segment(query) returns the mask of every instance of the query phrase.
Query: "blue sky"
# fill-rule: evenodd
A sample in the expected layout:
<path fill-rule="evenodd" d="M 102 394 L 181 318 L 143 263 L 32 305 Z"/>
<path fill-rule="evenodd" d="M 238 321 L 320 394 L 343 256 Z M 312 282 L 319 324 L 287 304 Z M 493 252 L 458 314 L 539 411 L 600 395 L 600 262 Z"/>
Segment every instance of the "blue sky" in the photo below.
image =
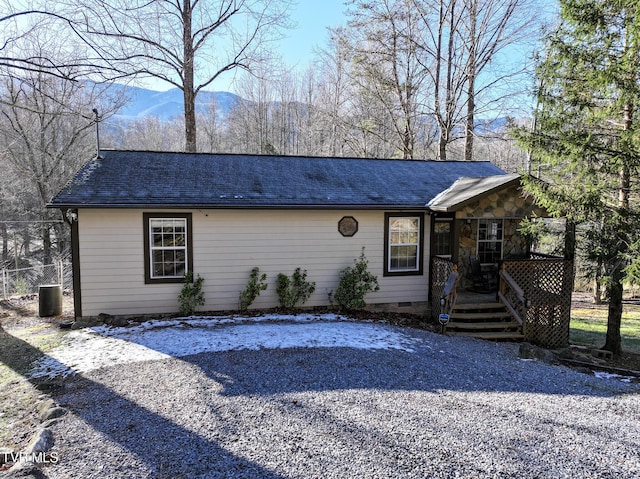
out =
<path fill-rule="evenodd" d="M 314 57 L 314 48 L 325 48 L 328 37 L 327 28 L 338 26 L 345 23 L 346 19 L 344 13 L 347 8 L 344 4 L 345 0 L 297 0 L 290 12 L 290 20 L 295 26 L 283 33 L 287 36 L 279 42 L 277 51 L 281 56 L 287 67 L 304 69 Z M 240 72 L 229 72 L 221 77 L 208 87 L 207 90 L 218 91 L 234 91 L 233 77 Z M 150 87 L 159 90 L 168 90 L 169 86 L 164 84 Z"/>
<path fill-rule="evenodd" d="M 344 2 L 347 0 L 297 0 L 290 12 L 290 20 L 295 26 L 283 33 L 287 36 L 279 42 L 278 52 L 282 57 L 287 66 L 300 68 L 304 69 L 313 58 L 314 54 L 314 48 L 323 48 L 326 44 L 328 37 L 327 28 L 338 26 L 345 23 L 346 19 L 344 13 L 347 8 Z M 234 72 L 230 72 L 217 80 L 206 89 L 213 91 L 234 91 L 233 82 Z M 141 86 L 159 91 L 165 91 L 173 87 L 169 84 L 156 80 L 151 79 L 140 82 Z"/>
<path fill-rule="evenodd" d="M 344 4 L 344 0 L 298 0 L 297 4 L 290 14 L 291 20 L 297 24 L 296 28 L 288 31 L 288 37 L 282 41 L 280 51 L 287 64 L 303 67 L 312 59 L 314 47 L 323 47 L 327 39 L 327 27 L 337 26 L 345 22 L 344 12 L 347 8 Z"/>

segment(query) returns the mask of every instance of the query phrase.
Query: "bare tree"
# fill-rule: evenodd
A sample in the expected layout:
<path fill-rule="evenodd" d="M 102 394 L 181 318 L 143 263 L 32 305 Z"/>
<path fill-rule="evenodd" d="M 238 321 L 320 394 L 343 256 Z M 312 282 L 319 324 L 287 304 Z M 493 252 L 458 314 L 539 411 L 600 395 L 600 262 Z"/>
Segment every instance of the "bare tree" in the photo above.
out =
<path fill-rule="evenodd" d="M 277 73 L 272 69 L 264 68 L 253 75 L 245 75 L 239 83 L 238 93 L 244 99 L 233 111 L 233 117 L 236 122 L 234 126 L 238 137 L 237 144 L 244 145 L 245 149 L 239 151 L 255 154 L 273 154 L 277 152 L 274 143 L 273 118 L 273 111 L 276 100 L 275 91 L 271 82 Z"/>
<path fill-rule="evenodd" d="M 465 160 L 472 161 L 476 113 L 482 111 L 484 107 L 477 102 L 479 96 L 486 96 L 485 101 L 495 104 L 497 98 L 504 100 L 506 96 L 514 94 L 513 88 L 524 90 L 524 86 L 521 81 L 517 87 L 515 79 L 528 77 L 531 72 L 527 67 L 526 62 L 514 62 L 512 58 L 509 64 L 498 61 L 498 56 L 508 48 L 518 43 L 530 40 L 537 34 L 541 23 L 541 16 L 531 14 L 540 4 L 529 0 L 493 0 L 489 1 L 473 0 L 463 0 L 465 22 L 462 22 L 461 39 L 466 51 L 466 106 L 465 129 Z M 488 79 L 482 76 L 490 66 L 499 62 L 501 70 L 497 70 L 494 66 Z M 496 85 L 502 86 L 508 81 L 512 89 L 507 92 L 499 92 Z"/>
<path fill-rule="evenodd" d="M 505 53 L 508 48 L 514 48 L 536 36 L 543 19 L 543 15 L 531 15 L 539 6 L 530 0 L 410 0 L 422 20 L 422 28 L 415 30 L 420 34 L 414 37 L 419 51 L 418 58 L 430 77 L 433 94 L 432 113 L 438 125 L 439 133 L 437 157 L 443 160 L 447 158 L 447 150 L 452 143 L 460 138 L 456 131 L 464 132 L 465 143 L 464 158 L 472 160 L 476 120 L 479 113 L 491 114 L 497 111 L 505 115 L 510 112 L 509 97 L 522 95 L 527 89 L 523 81 L 529 72 L 524 61 L 518 61 Z"/>
<path fill-rule="evenodd" d="M 352 77 L 358 84 L 361 89 L 365 89 L 380 102 L 386 112 L 388 123 L 395 133 L 397 149 L 402 158 L 413 158 L 416 146 L 417 131 L 420 126 L 422 95 L 424 91 L 425 72 L 418 58 L 419 51 L 414 40 L 419 33 L 421 17 L 415 13 L 409 0 L 385 0 L 373 3 L 368 1 L 352 0 L 350 40 L 353 53 L 353 70 Z"/>
<path fill-rule="evenodd" d="M 351 93 L 350 78 L 350 52 L 348 44 L 345 38 L 346 33 L 344 28 L 336 28 L 329 31 L 329 44 L 326 48 L 319 51 L 317 55 L 316 68 L 319 72 L 319 80 L 317 101 L 318 107 L 318 121 L 315 127 L 324 134 L 320 140 L 315 154 L 327 155 L 332 157 L 343 156 L 344 140 L 347 125 L 346 120 Z"/>
<path fill-rule="evenodd" d="M 286 26 L 286 10 L 290 0 L 156 0 L 151 2 L 144 0 L 62 0 L 49 5 L 61 19 L 65 19 L 75 35 L 82 39 L 92 50 L 92 58 L 97 59 L 111 78 L 125 77 L 152 78 L 179 88 L 183 92 L 184 108 L 185 146 L 187 151 L 196 152 L 197 144 L 195 100 L 198 93 L 224 74 L 237 69 L 251 70 L 256 64 L 267 59 L 269 42 L 279 38 L 281 27 Z"/>
<path fill-rule="evenodd" d="M 115 118 L 104 121 L 101 136 L 101 141 L 106 147 L 138 150 L 161 151 L 184 151 L 184 136 L 180 133 L 183 129 L 183 120 L 180 116 L 167 121 L 155 116 L 148 116 L 143 118 L 129 119 Z"/>
<path fill-rule="evenodd" d="M 27 0 L 0 0 L 0 69 L 18 75 L 22 72 L 44 74 L 67 80 L 87 79 L 91 77 L 95 80 L 100 78 L 103 71 L 103 61 L 92 56 L 81 36 L 73 34 L 74 28 L 70 21 L 51 10 L 50 3 L 39 8 Z M 52 55 L 53 50 L 43 51 L 33 48 L 34 40 L 37 44 L 45 34 L 51 36 L 54 32 L 58 34 L 58 54 Z"/>
<path fill-rule="evenodd" d="M 23 77 L 5 76 L 0 86 L 2 93 L 0 104 L 0 141 L 4 147 L 1 157 L 4 164 L 19 182 L 6 186 L 13 189 L 13 196 L 21 195 L 20 211 L 14 211 L 21 219 L 40 220 L 50 220 L 55 213 L 43 207 L 88 158 L 96 152 L 92 108 L 99 107 L 106 117 L 119 106 L 118 97 L 109 98 L 107 89 L 96 84 L 70 81 L 40 72 L 23 72 Z M 50 227 L 44 226 L 42 232 L 45 260 L 50 259 Z"/>

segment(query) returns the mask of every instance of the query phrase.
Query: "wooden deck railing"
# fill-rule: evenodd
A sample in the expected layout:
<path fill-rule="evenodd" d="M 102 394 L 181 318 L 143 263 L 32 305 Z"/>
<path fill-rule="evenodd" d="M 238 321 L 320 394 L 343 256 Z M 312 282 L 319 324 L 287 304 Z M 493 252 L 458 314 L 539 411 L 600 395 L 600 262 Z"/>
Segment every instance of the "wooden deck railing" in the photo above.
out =
<path fill-rule="evenodd" d="M 523 335 L 526 324 L 527 310 L 530 306 L 530 301 L 526 298 L 522 289 L 511 276 L 510 274 L 503 269 L 499 271 L 500 279 L 500 285 L 498 293 L 498 297 L 509 311 L 515 320 L 519 322 L 523 329 Z"/>
<path fill-rule="evenodd" d="M 571 301 L 571 295 L 573 287 L 573 262 L 561 258 L 533 253 L 529 259 L 505 260 L 501 262 L 499 296 L 516 320 L 522 323 L 525 340 L 550 348 L 564 347 L 568 344 Z"/>
<path fill-rule="evenodd" d="M 434 256 L 431 262 L 431 288 L 430 292 L 431 314 L 433 320 L 436 321 L 440 313 L 440 299 L 443 294 L 445 284 L 449 276 L 453 269 L 453 263 L 450 259 Z"/>
<path fill-rule="evenodd" d="M 568 346 L 571 302 L 571 295 L 573 287 L 573 264 L 570 260 L 533 253 L 528 259 L 509 259 L 501 261 L 499 278 L 500 282 L 498 296 L 516 320 L 521 324 L 526 341 L 548 348 L 558 348 Z M 452 270 L 453 262 L 447 258 L 433 257 L 431 263 L 431 281 L 430 296 L 432 319 L 437 320 L 440 310 L 440 301 L 446 281 Z"/>

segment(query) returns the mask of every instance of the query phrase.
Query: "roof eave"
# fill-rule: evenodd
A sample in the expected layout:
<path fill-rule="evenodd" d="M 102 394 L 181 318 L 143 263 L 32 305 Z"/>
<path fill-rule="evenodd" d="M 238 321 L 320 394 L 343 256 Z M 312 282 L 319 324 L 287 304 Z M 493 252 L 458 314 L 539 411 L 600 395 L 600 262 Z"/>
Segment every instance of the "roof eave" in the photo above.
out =
<path fill-rule="evenodd" d="M 312 209 L 335 210 L 426 210 L 430 209 L 422 204 L 411 205 L 383 204 L 379 205 L 363 204 L 258 204 L 254 205 L 250 204 L 226 205 L 196 204 L 185 204 L 181 205 L 173 204 L 151 204 L 147 203 L 123 204 L 108 204 L 104 203 L 86 204 L 63 203 L 57 204 L 49 203 L 45 207 L 59 209 L 76 209 L 81 208 L 94 209 L 268 209 L 272 210 L 277 209 Z"/>
<path fill-rule="evenodd" d="M 438 205 L 432 206 L 427 205 L 427 208 L 435 212 L 449 213 L 458 211 L 466 206 L 475 202 L 479 198 L 510 187 L 520 183 L 522 178 L 518 176 L 508 181 L 483 191 L 472 197 L 454 204 L 439 206 Z"/>

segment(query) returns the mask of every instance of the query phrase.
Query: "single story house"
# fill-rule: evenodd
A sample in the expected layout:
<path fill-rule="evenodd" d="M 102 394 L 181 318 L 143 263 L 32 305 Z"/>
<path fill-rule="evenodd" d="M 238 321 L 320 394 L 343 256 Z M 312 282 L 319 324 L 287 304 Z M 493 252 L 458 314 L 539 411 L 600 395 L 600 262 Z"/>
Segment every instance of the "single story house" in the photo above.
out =
<path fill-rule="evenodd" d="M 275 283 L 277 273 L 291 274 L 297 267 L 307 270 L 307 279 L 317 286 L 305 306 L 329 306 L 329 293 L 337 287 L 340 270 L 353 264 L 364 246 L 370 271 L 379 277 L 380 290 L 367 296 L 366 301 L 374 307 L 422 309 L 428 306 L 431 258 L 438 255 L 458 262 L 463 272 L 470 255 L 478 256 L 482 263 L 494 264 L 502 258 L 522 253 L 526 247 L 516 228 L 521 219 L 536 210 L 530 199 L 521 195 L 519 175 L 507 174 L 489 162 L 430 161 L 101 150 L 100 155 L 88 161 L 47 206 L 61 209 L 71 221 L 76 318 L 93 317 L 103 313 L 119 316 L 176 313 L 183 276 L 187 270 L 203 277 L 207 311 L 237 309 L 239 294 L 246 286 L 253 267 L 268 275 L 269 286 L 250 307 L 267 308 L 278 306 Z"/>

